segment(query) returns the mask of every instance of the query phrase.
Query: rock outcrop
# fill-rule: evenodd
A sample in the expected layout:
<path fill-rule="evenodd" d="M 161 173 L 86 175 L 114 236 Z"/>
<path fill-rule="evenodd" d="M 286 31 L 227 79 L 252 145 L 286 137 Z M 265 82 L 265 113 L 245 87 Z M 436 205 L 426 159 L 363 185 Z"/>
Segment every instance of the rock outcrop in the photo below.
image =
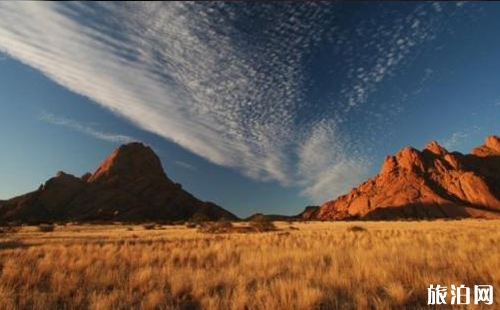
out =
<path fill-rule="evenodd" d="M 316 215 L 316 219 L 325 220 L 365 219 L 430 218 L 464 218 L 468 217 L 491 218 L 500 218 L 500 139 L 496 136 L 490 136 L 485 139 L 485 144 L 473 149 L 471 154 L 466 155 L 456 152 L 449 152 L 435 141 L 431 142 L 421 151 L 408 147 L 402 149 L 394 156 L 387 156 L 378 175 L 366 181 L 343 196 L 322 205 Z"/>
<path fill-rule="evenodd" d="M 201 201 L 182 189 L 180 185 L 170 180 L 165 173 L 157 156 L 152 149 L 140 143 L 132 143 L 122 146 L 117 149 L 100 164 L 93 174 L 87 173 L 79 178 L 59 171 L 56 176 L 50 179 L 36 191 L 0 203 L 0 221 L 32 222 L 53 221 L 167 221 L 187 220 L 193 217 L 202 217 L 210 220 L 227 219 L 237 219 L 234 215 L 213 203 Z"/>
<path fill-rule="evenodd" d="M 307 206 L 304 210 L 303 212 L 299 213 L 296 217 L 297 219 L 302 220 L 312 220 L 316 219 L 320 208 L 319 206 Z"/>

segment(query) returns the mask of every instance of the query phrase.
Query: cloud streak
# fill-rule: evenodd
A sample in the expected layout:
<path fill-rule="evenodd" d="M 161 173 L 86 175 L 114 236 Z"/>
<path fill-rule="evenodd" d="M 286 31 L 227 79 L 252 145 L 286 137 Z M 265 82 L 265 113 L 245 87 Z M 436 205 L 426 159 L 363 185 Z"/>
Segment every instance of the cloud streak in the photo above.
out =
<path fill-rule="evenodd" d="M 449 150 L 453 150 L 458 146 L 471 135 L 469 133 L 459 132 L 454 132 L 449 138 L 445 139 L 444 139 L 442 143 L 445 148 Z"/>
<path fill-rule="evenodd" d="M 99 131 L 90 126 L 88 126 L 74 120 L 63 117 L 57 116 L 53 114 L 44 112 L 40 115 L 39 119 L 47 123 L 55 125 L 69 128 L 73 130 L 93 137 L 104 141 L 116 143 L 127 143 L 132 142 L 137 140 L 129 136 L 109 133 Z"/>
<path fill-rule="evenodd" d="M 197 169 L 196 167 L 188 163 L 181 161 L 174 161 L 174 165 L 175 164 L 179 166 L 189 170 L 196 171 Z"/>
<path fill-rule="evenodd" d="M 454 132 L 451 136 L 442 140 L 442 144 L 447 150 L 452 151 L 459 147 L 473 135 L 478 133 L 479 132 L 481 128 L 480 127 L 476 125 L 471 127 L 466 130 Z"/>
<path fill-rule="evenodd" d="M 271 3 L 256 6 L 240 3 L 63 3 L 18 3 L 0 2 L 0 51 L 40 71 L 58 83 L 127 119 L 138 127 L 159 135 L 217 164 L 233 168 L 254 179 L 301 186 L 304 194 L 318 203 L 342 193 L 365 178 L 370 164 L 363 152 L 362 143 L 353 137 L 342 126 L 349 126 L 350 115 L 361 111 L 382 82 L 394 75 L 419 45 L 431 39 L 429 21 L 421 7 L 398 20 L 399 26 L 376 28 L 362 22 L 351 30 L 334 27 L 337 6 L 323 3 L 311 3 L 298 5 Z M 318 44 L 327 41 L 336 46 L 332 60 L 324 64 L 343 73 L 346 81 L 331 87 L 336 90 L 323 100 L 322 109 L 314 109 L 318 103 L 308 99 L 310 81 L 306 66 L 316 51 Z M 128 141 L 130 137 L 102 133 L 70 120 L 49 116 L 44 120 L 54 124 L 68 127 L 103 140 L 117 142 Z M 361 45 L 350 42 L 354 30 L 366 37 Z M 262 31 L 252 32 L 242 20 L 251 20 L 262 27 Z M 334 62 L 336 56 L 343 56 L 343 63 Z"/>

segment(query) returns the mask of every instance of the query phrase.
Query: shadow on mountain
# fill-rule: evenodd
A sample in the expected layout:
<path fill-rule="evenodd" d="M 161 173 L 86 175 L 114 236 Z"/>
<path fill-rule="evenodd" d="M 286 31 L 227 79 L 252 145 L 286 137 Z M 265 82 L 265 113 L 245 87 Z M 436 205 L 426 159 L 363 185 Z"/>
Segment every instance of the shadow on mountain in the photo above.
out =
<path fill-rule="evenodd" d="M 466 171 L 476 172 L 481 175 L 485 177 L 484 180 L 490 189 L 492 193 L 496 198 L 500 200 L 500 155 L 489 155 L 481 157 L 473 154 L 466 155 L 467 168 L 466 166 L 465 168 Z"/>
<path fill-rule="evenodd" d="M 427 204 L 421 203 L 410 203 L 404 205 L 388 206 L 380 207 L 369 212 L 362 218 L 365 220 L 386 220 L 409 219 L 425 220 L 430 219 L 451 218 L 455 219 L 472 218 L 500 218 L 500 211 L 480 206 L 467 206 L 451 203 L 444 203 L 440 204 L 434 203 Z"/>
<path fill-rule="evenodd" d="M 500 200 L 500 155 L 494 154 L 485 155 L 484 152 L 489 152 L 479 147 L 474 150 L 481 155 L 471 154 L 464 154 L 457 152 L 451 152 L 450 155 L 458 159 L 458 167 L 453 167 L 447 160 L 441 160 L 443 156 L 436 154 L 426 148 L 421 152 L 423 156 L 423 160 L 426 167 L 435 167 L 435 162 L 440 161 L 441 165 L 445 166 L 447 170 L 451 171 L 457 168 L 464 172 L 470 172 L 480 176 L 489 188 L 490 192 L 495 198 Z M 459 204 L 470 205 L 471 203 L 461 199 L 443 187 L 437 182 L 428 177 L 425 177 L 426 184 L 442 197 L 448 200 L 459 203 Z M 480 204 L 473 207 L 484 208 Z"/>

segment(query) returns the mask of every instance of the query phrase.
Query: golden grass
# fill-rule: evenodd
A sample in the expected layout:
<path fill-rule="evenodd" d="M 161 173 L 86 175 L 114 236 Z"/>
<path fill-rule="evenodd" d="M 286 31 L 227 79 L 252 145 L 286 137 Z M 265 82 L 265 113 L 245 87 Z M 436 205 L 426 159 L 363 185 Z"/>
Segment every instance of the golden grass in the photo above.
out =
<path fill-rule="evenodd" d="M 466 220 L 460 221 L 406 222 L 346 222 L 277 224 L 279 231 L 247 234 L 203 234 L 192 228 L 166 226 L 149 231 L 140 226 L 57 226 L 54 232 L 41 232 L 35 227 L 23 227 L 19 232 L 0 237 L 0 309 L 362 309 L 427 308 L 427 288 L 431 283 L 449 286 L 464 284 L 473 288 L 474 284 L 492 284 L 495 291 L 493 308 L 500 306 L 500 238 L 499 221 Z M 354 225 L 365 229 L 353 229 Z"/>

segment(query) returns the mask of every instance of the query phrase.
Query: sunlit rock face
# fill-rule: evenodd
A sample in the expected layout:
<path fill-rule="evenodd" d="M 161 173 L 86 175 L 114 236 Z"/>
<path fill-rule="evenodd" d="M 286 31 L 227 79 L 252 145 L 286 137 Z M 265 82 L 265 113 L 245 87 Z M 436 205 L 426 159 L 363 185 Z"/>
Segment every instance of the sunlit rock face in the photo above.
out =
<path fill-rule="evenodd" d="M 470 154 L 464 155 L 457 152 L 451 153 L 434 141 L 430 143 L 421 151 L 408 147 L 403 148 L 394 156 L 387 156 L 384 161 L 379 174 L 373 178 L 366 181 L 343 196 L 323 204 L 318 211 L 316 218 L 323 220 L 364 219 L 433 218 L 456 218 L 467 217 L 500 218 L 500 139 L 496 136 L 490 136 L 485 139 L 484 145 L 474 148 Z"/>

